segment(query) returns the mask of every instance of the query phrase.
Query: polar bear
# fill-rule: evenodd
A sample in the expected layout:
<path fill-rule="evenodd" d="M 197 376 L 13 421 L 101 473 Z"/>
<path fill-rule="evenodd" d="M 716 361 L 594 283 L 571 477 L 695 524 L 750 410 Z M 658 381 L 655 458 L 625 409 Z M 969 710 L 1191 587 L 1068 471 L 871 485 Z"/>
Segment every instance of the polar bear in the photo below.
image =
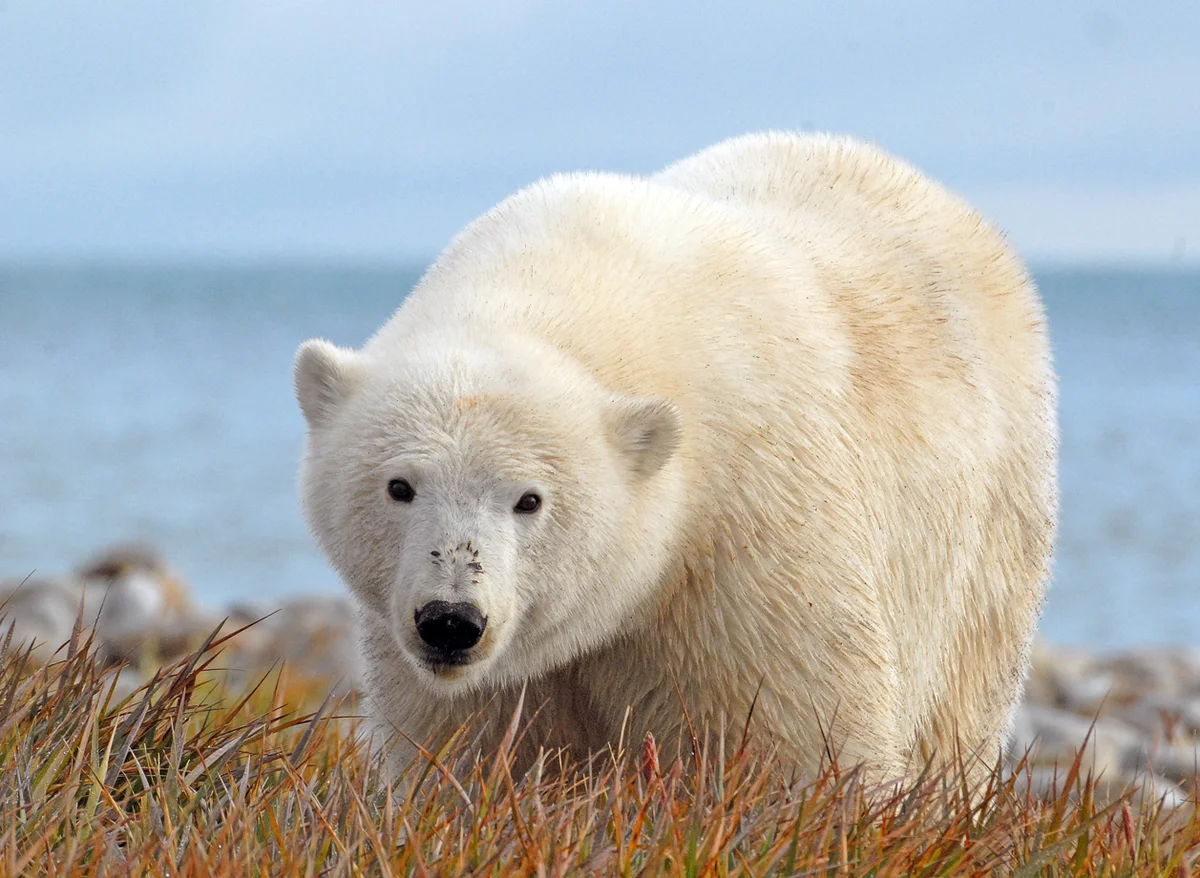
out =
<path fill-rule="evenodd" d="M 1027 271 L 995 230 L 948 191 L 872 146 L 849 139 L 768 132 L 731 139 L 646 178 L 594 173 L 550 177 L 511 196 L 457 236 L 386 324 L 358 351 L 311 339 L 297 352 L 295 385 L 308 430 L 301 475 L 303 508 L 316 539 L 357 600 L 368 691 L 376 718 L 394 740 L 397 770 L 422 745 L 475 716 L 483 747 L 497 743 L 521 694 L 532 720 L 520 755 L 558 746 L 580 755 L 652 732 L 668 756 L 694 729 L 743 726 L 803 770 L 829 757 L 891 777 L 966 752 L 997 759 L 1020 691 L 1048 572 L 1057 511 L 1055 387 L 1043 310 Z"/>

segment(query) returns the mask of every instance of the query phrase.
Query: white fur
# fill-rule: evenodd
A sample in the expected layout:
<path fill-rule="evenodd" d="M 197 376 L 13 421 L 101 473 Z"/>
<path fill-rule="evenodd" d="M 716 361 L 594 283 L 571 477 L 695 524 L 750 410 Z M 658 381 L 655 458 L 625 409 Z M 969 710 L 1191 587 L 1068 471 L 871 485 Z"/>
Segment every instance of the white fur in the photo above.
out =
<path fill-rule="evenodd" d="M 948 755 L 955 740 L 997 755 L 1020 688 L 1048 570 L 1056 512 L 1054 386 L 1041 305 L 1023 267 L 996 232 L 946 191 L 870 146 L 847 140 L 768 133 L 730 140 L 648 178 L 587 174 L 549 178 L 516 194 L 460 233 L 389 322 L 358 352 L 310 341 L 297 357 L 297 393 L 311 426 L 301 479 L 306 515 L 319 542 L 358 600 L 369 690 L 381 723 L 421 741 L 479 711 L 498 735 L 523 683 L 542 710 L 526 742 L 585 750 L 616 741 L 628 709 L 630 735 L 651 731 L 669 749 L 683 735 L 685 710 L 696 727 L 743 723 L 757 692 L 755 727 L 803 767 L 815 766 L 830 745 L 881 772 L 902 773 L 916 759 Z M 489 621 L 473 664 L 435 672 L 420 661 L 413 611 L 431 599 L 476 601 Z M 385 484 L 406 478 L 417 492 L 411 505 L 390 500 Z M 528 490 L 545 500 L 535 515 L 514 514 L 513 505 Z"/>

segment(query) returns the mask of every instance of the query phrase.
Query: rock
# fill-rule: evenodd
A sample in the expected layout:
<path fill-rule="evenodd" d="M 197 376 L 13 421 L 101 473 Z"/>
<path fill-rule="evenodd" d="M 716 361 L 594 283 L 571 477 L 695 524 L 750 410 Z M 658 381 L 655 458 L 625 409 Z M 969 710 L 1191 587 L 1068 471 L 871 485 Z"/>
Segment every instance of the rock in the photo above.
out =
<path fill-rule="evenodd" d="M 84 597 L 85 585 L 82 580 L 70 575 L 56 578 L 40 577 L 0 582 L 0 641 L 11 633 L 13 649 L 30 649 L 31 658 L 40 665 L 50 661 L 70 638 Z M 85 605 L 83 609 L 83 625 L 90 628 L 89 614 Z"/>
<path fill-rule="evenodd" d="M 1143 807 L 1162 807 L 1165 811 L 1190 804 L 1191 800 L 1186 792 L 1173 782 L 1155 774 L 1129 775 L 1116 773 L 1096 778 L 1092 791 L 1094 804 L 1099 807 L 1105 807 L 1131 791 L 1133 803 Z M 1050 801 L 1066 791 L 1077 802 L 1084 778 L 1078 778 L 1072 790 L 1065 790 L 1070 764 L 1060 765 L 1028 765 L 1014 775 L 1013 791 L 1017 796 Z"/>
<path fill-rule="evenodd" d="M 1180 694 L 1184 686 L 1186 673 L 1177 660 L 1165 650 L 1147 648 L 1120 652 L 1104 661 L 1103 666 L 1114 677 L 1113 699 L 1119 706 L 1135 703 L 1150 693 L 1172 696 Z"/>
<path fill-rule="evenodd" d="M 1055 766 L 1039 765 L 1028 765 L 1015 773 L 1014 784 L 1014 792 L 1019 796 L 1023 797 L 1027 795 L 1035 799 L 1049 800 L 1057 797 L 1064 784 L 1067 773 L 1066 769 L 1061 770 Z"/>
<path fill-rule="evenodd" d="M 1171 744 L 1182 738 L 1195 738 L 1200 736 L 1200 695 L 1186 694 L 1173 696 L 1159 693 L 1152 693 L 1122 712 L 1122 718 L 1148 735 Z"/>
<path fill-rule="evenodd" d="M 1018 709 L 1008 749 L 1009 760 L 1017 764 L 1028 753 L 1032 769 L 1055 766 L 1063 778 L 1086 740 L 1080 775 L 1093 775 L 1107 788 L 1123 787 L 1139 777 L 1147 777 L 1173 797 L 1186 797 L 1184 790 L 1198 791 L 1197 778 L 1200 756 L 1195 739 L 1181 738 L 1173 743 L 1156 736 L 1145 728 L 1115 716 L 1105 716 L 1092 720 L 1066 711 L 1027 704 Z M 1043 786 L 1047 776 L 1039 773 L 1035 778 Z"/>
<path fill-rule="evenodd" d="M 1083 774 L 1118 776 L 1126 774 L 1126 766 L 1136 764 L 1140 754 L 1148 747 L 1137 729 L 1111 717 L 1092 721 L 1065 711 L 1033 705 L 1024 705 L 1017 711 L 1009 744 L 1009 759 L 1019 762 L 1028 751 L 1031 765 L 1057 765 L 1065 771 L 1071 764 L 1079 750 L 1086 744 L 1081 770 Z"/>
<path fill-rule="evenodd" d="M 110 704 L 115 704 L 123 700 L 132 694 L 147 681 L 147 677 L 140 671 L 128 665 L 123 665 L 111 670 L 108 684 L 112 686 L 112 693 Z"/>
<path fill-rule="evenodd" d="M 120 545 L 107 550 L 86 561 L 75 572 L 57 577 L 40 577 L 0 584 L 0 601 L 6 627 L 13 629 L 15 643 L 33 644 L 33 657 L 40 662 L 49 661 L 70 637 L 78 619 L 84 632 L 95 632 L 93 645 L 100 657 L 109 662 L 122 662 L 146 652 L 148 641 L 156 644 L 161 657 L 172 657 L 190 646 L 190 639 L 179 636 L 196 617 L 185 586 L 157 552 L 140 545 Z"/>
<path fill-rule="evenodd" d="M 361 671 L 359 652 L 354 634 L 353 610 L 349 601 L 342 596 L 307 596 L 287 600 L 274 612 L 259 605 L 231 607 L 227 630 L 248 626 L 231 640 L 233 663 L 241 675 L 262 673 L 275 663 L 282 663 L 290 676 L 327 685 L 337 695 L 356 689 Z"/>
<path fill-rule="evenodd" d="M 1166 744 L 1155 747 L 1146 747 L 1141 752 L 1131 753 L 1126 769 L 1132 772 L 1153 772 L 1184 785 L 1193 791 L 1197 791 L 1197 775 L 1200 770 L 1200 750 L 1194 740 L 1171 745 Z"/>
<path fill-rule="evenodd" d="M 1114 690 L 1118 683 L 1116 676 L 1111 672 L 1104 670 L 1093 670 L 1074 679 L 1063 674 L 1059 682 L 1059 705 L 1079 715 L 1090 718 L 1110 712 L 1119 705 L 1118 699 L 1114 697 Z"/>
<path fill-rule="evenodd" d="M 1160 776 L 1151 773 L 1135 780 L 1133 784 L 1137 790 L 1134 801 L 1143 806 L 1152 805 L 1159 805 L 1165 810 L 1170 810 L 1182 807 L 1189 804 L 1191 800 L 1186 792 L 1176 784 Z"/>
<path fill-rule="evenodd" d="M 156 640 L 161 649 L 164 640 L 161 636 L 171 628 L 174 640 L 192 614 L 192 605 L 187 590 L 159 553 L 143 544 L 117 545 L 96 555 L 78 568 L 77 575 L 85 583 L 85 601 L 94 611 L 94 623 L 102 648 L 109 659 L 127 659 L 143 650 L 146 640 Z"/>
<path fill-rule="evenodd" d="M 1107 691 L 1107 681 L 1102 678 L 1096 684 L 1097 672 L 1095 656 L 1082 650 L 1050 646 L 1042 641 L 1036 641 L 1031 656 L 1031 670 L 1026 686 L 1026 701 L 1049 707 L 1070 707 L 1074 709 L 1093 702 Z"/>
<path fill-rule="evenodd" d="M 1200 695 L 1200 646 L 1177 646 L 1166 649 L 1167 653 L 1174 664 L 1181 679 L 1181 688 L 1188 694 Z"/>

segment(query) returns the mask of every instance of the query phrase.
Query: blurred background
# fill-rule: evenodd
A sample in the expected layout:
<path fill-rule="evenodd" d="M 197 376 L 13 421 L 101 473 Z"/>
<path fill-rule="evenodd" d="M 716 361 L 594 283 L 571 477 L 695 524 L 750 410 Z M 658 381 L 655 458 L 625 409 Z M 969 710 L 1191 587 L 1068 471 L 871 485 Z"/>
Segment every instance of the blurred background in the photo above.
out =
<path fill-rule="evenodd" d="M 1002 226 L 1031 263 L 1047 301 L 1061 382 L 1063 512 L 1056 572 L 1042 631 L 1051 642 L 1099 646 L 1198 641 L 1200 594 L 1200 3 L 1181 2 L 785 2 L 742 5 L 689 2 L 574 4 L 538 2 L 160 2 L 156 0 L 0 0 L 0 576 L 56 572 L 110 541 L 139 537 L 161 548 L 207 604 L 340 588 L 303 528 L 295 492 L 303 423 L 291 395 L 291 355 L 311 335 L 357 346 L 388 317 L 450 235 L 511 191 L 550 172 L 588 168 L 645 173 L 730 135 L 763 128 L 826 130 L 871 138 L 954 188 Z"/>

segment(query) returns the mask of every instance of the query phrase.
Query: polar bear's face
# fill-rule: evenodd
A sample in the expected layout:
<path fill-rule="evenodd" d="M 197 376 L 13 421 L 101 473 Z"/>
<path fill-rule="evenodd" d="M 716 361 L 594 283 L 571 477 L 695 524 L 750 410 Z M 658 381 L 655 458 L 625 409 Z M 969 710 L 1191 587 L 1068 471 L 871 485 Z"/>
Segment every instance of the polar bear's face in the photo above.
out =
<path fill-rule="evenodd" d="M 383 364 L 315 340 L 300 349 L 296 371 L 297 393 L 310 427 L 301 483 L 306 515 L 319 543 L 362 604 L 367 630 L 390 638 L 426 682 L 449 691 L 465 686 L 516 682 L 564 663 L 625 630 L 641 605 L 652 598 L 667 561 L 682 484 L 673 461 L 682 426 L 678 409 L 665 401 L 613 398 L 584 376 L 450 348 Z"/>

